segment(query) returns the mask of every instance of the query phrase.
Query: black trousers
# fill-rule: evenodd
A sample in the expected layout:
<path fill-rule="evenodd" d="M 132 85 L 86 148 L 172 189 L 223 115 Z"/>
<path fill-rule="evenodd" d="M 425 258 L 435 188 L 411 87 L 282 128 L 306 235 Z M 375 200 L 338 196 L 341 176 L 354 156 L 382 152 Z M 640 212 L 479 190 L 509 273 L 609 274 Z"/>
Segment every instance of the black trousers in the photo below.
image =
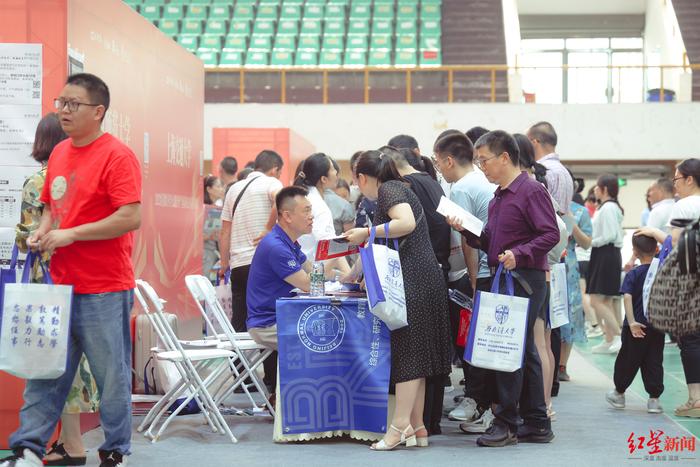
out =
<path fill-rule="evenodd" d="M 678 343 L 680 350 L 681 359 L 687 384 L 700 383 L 700 332 L 696 332 L 678 338 Z"/>
<path fill-rule="evenodd" d="M 551 330 L 550 341 L 550 346 L 552 350 L 554 356 L 555 364 L 553 370 L 553 378 L 551 394 L 553 396 L 558 396 L 560 385 L 558 378 L 559 370 L 561 359 L 561 333 L 560 328 L 556 328 Z"/>
<path fill-rule="evenodd" d="M 485 370 L 488 384 L 494 385 L 497 404 L 494 411 L 497 421 L 508 426 L 515 433 L 519 424 L 519 414 L 527 426 L 550 429 L 551 423 L 547 416 L 547 411 L 544 398 L 542 366 L 534 341 L 534 326 L 537 316 L 543 314 L 543 308 L 547 306 L 548 294 L 544 271 L 529 269 L 516 269 L 521 277 L 528 282 L 532 290 L 532 295 L 528 295 L 519 281 L 515 281 L 515 295 L 529 298 L 528 324 L 523 365 L 520 369 L 513 372 L 503 372 L 491 370 Z"/>
<path fill-rule="evenodd" d="M 623 326 L 621 334 L 622 345 L 615 362 L 614 373 L 614 382 L 617 392 L 622 393 L 631 385 L 640 368 L 645 389 L 651 398 L 657 398 L 662 394 L 664 389 L 663 378 L 664 374 L 663 369 L 664 333 L 649 327 L 645 329 L 646 336 L 642 338 L 635 338 L 631 333 L 629 326 Z"/>

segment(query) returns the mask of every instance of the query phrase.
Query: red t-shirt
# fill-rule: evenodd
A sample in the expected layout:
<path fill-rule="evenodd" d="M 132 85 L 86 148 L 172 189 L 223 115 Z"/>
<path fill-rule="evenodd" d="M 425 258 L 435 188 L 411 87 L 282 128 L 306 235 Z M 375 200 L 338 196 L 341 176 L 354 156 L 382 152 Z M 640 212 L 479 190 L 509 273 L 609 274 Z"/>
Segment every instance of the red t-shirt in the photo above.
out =
<path fill-rule="evenodd" d="M 141 173 L 139 163 L 134 153 L 125 144 L 106 132 L 88 146 L 74 147 L 70 138 L 58 144 L 53 151 L 49 160 L 47 175 L 40 200 L 50 206 L 54 228 L 65 229 L 101 220 L 111 215 L 121 206 L 141 202 Z M 135 287 L 134 273 L 131 258 L 133 246 L 133 232 L 113 239 L 94 241 L 77 241 L 70 245 L 56 249 L 51 258 L 50 272 L 55 284 L 73 285 L 75 294 L 89 294 L 124 291 Z"/>

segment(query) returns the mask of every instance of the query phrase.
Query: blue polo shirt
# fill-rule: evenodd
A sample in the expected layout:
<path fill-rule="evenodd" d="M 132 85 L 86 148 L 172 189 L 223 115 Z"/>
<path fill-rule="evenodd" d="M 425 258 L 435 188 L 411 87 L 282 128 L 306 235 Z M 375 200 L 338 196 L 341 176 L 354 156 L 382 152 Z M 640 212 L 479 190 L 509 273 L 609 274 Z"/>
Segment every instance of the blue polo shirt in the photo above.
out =
<path fill-rule="evenodd" d="M 248 329 L 269 327 L 276 324 L 276 299 L 284 297 L 290 297 L 293 286 L 284 279 L 300 270 L 307 259 L 297 242 L 293 242 L 279 225 L 275 225 L 270 233 L 265 236 L 259 244 L 253 257 L 249 272 L 246 295 L 248 313 L 247 322 Z"/>

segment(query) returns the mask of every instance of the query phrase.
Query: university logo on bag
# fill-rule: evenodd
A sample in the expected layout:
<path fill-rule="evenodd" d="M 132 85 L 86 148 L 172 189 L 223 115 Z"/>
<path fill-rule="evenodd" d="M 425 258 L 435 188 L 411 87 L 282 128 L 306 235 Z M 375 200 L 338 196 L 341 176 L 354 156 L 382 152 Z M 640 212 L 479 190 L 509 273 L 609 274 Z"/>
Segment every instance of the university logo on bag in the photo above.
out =
<path fill-rule="evenodd" d="M 342 343 L 346 327 L 345 319 L 339 309 L 329 304 L 315 305 L 306 308 L 299 318 L 297 325 L 297 333 L 301 342 L 305 347 L 313 352 L 322 353 L 326 353 L 335 349 Z"/>
<path fill-rule="evenodd" d="M 502 325 L 508 320 L 509 314 L 509 307 L 506 305 L 498 305 L 495 310 L 495 318 L 497 322 L 501 325 Z"/>
<path fill-rule="evenodd" d="M 399 261 L 391 257 L 388 261 L 389 272 L 391 276 L 395 278 L 399 276 L 401 273 L 401 265 Z"/>

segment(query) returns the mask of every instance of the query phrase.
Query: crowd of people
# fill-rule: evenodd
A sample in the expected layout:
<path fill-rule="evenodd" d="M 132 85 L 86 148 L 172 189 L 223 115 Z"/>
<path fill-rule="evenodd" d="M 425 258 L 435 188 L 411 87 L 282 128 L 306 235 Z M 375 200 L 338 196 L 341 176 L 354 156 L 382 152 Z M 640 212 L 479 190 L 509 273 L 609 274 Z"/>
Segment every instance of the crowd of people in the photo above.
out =
<path fill-rule="evenodd" d="M 285 162 L 278 153 L 265 149 L 241 172 L 234 157 L 225 157 L 219 167 L 219 177 L 203 177 L 205 206 L 203 273 L 216 282 L 230 273 L 233 328 L 249 332 L 254 341 L 277 351 L 275 299 L 310 289 L 312 262 L 318 240 L 343 235 L 351 244 L 364 245 L 374 225 L 377 237 L 397 238 L 403 274 L 408 325 L 391 332 L 391 381 L 397 397 L 389 430 L 371 449 L 389 451 L 400 445 L 427 447 L 431 435 L 440 434 L 443 417 L 460 421 L 461 432 L 478 435 L 478 446 L 501 447 L 521 442 L 548 443 L 555 437 L 551 423 L 557 419 L 551 398 L 560 392 L 560 383 L 576 379 L 566 368 L 573 345 L 603 336 L 592 352 L 615 355 L 614 388 L 604 397 L 614 408 L 625 408 L 624 394 L 640 368 L 649 399 L 648 412 L 662 412 L 664 334 L 652 327 L 644 314 L 642 291 L 650 263 L 668 236 L 675 245 L 683 228 L 678 221 L 700 219 L 700 159 L 686 159 L 677 166 L 673 179 L 657 179 L 647 191 L 649 212 L 644 225 L 633 236 L 633 255 L 623 267 L 624 210 L 619 201 L 618 177 L 603 173 L 583 200 L 584 184 L 565 167 L 556 151 L 558 136 L 550 122 L 536 122 L 523 135 L 482 128 L 443 131 L 435 140 L 430 158 L 423 155 L 415 138 L 403 134 L 391 138 L 383 148 L 357 151 L 350 159 L 350 183 L 341 177 L 338 162 L 325 153 L 313 153 L 296 168 L 293 186 L 284 187 L 279 179 Z M 28 179 L 24 187 L 22 219 L 16 230 L 18 247 L 42 250 L 55 282 L 75 286 L 68 368 L 58 380 L 28 380 L 20 428 L 9 439 L 15 454 L 0 461 L 2 467 L 79 464 L 86 463 L 76 413 L 99 409 L 106 440 L 100 450 L 101 466 L 125 466 L 131 435 L 129 316 L 133 302 L 134 273 L 131 264 L 131 232 L 140 226 L 140 171 L 134 153 L 99 127 L 109 104 L 109 88 L 97 76 L 82 74 L 71 76 L 56 102 L 57 113 L 46 116 L 37 129 L 33 158 L 42 163 L 41 171 Z M 497 267 L 513 272 L 515 295 L 530 300 L 523 363 L 514 373 L 472 367 L 463 358 L 464 344 L 457 344 L 462 308 L 449 300 L 448 288 L 473 297 L 477 291 L 490 291 Z M 689 392 L 689 402 L 675 409 L 676 416 L 700 417 L 700 333 L 671 337 L 679 346 Z M 568 324 L 552 329 L 549 319 L 550 268 L 559 263 L 565 264 L 568 299 Z M 326 262 L 324 270 L 328 280 L 356 281 L 361 274 L 361 261 L 343 257 Z M 484 227 L 477 237 L 457 220 L 436 211 L 443 195 L 480 220 Z M 443 407 L 444 393 L 455 364 L 465 387 L 453 407 Z M 276 357 L 266 359 L 264 383 L 275 392 Z M 63 423 L 60 439 L 45 456 L 45 446 L 60 416 Z M 35 269 L 33 280 L 41 281 L 41 270 Z"/>

